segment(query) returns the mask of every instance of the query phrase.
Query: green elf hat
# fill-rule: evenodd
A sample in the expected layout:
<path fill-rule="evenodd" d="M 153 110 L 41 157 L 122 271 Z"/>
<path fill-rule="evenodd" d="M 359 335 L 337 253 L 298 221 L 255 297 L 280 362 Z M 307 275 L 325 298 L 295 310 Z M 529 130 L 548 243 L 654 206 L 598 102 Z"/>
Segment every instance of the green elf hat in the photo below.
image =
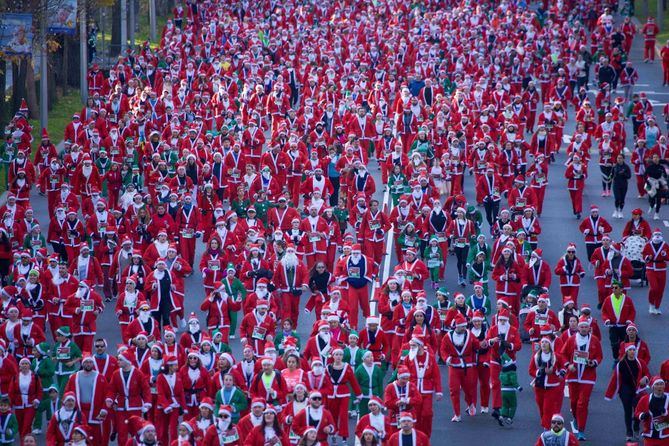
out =
<path fill-rule="evenodd" d="M 449 297 L 450 295 L 451 294 L 447 291 L 446 287 L 441 287 L 435 292 L 438 294 L 445 295 L 443 296 Z"/>
<path fill-rule="evenodd" d="M 48 355 L 51 347 L 49 343 L 47 342 L 41 342 L 36 346 L 36 350 L 42 355 L 44 356 Z"/>
<path fill-rule="evenodd" d="M 616 285 L 620 288 L 622 289 L 623 287 L 623 285 L 621 281 L 617 280 L 614 279 L 611 283 L 611 285 Z"/>
<path fill-rule="evenodd" d="M 34 276 L 39 277 L 39 271 L 35 269 L 31 269 L 29 272 L 29 276 Z"/>
<path fill-rule="evenodd" d="M 56 330 L 56 334 L 69 338 L 71 335 L 70 327 L 68 326 L 62 326 Z"/>
<path fill-rule="evenodd" d="M 235 272 L 236 272 L 236 268 L 234 264 L 233 263 L 229 263 L 226 268 L 226 272 L 231 270 Z"/>
<path fill-rule="evenodd" d="M 352 329 L 349 334 L 349 338 L 352 337 L 359 339 L 359 335 L 357 331 L 353 329 Z"/>
<path fill-rule="evenodd" d="M 466 209 L 467 214 L 473 214 L 477 211 L 476 210 L 475 206 L 471 205 L 468 205 Z"/>
<path fill-rule="evenodd" d="M 45 389 L 46 393 L 50 393 L 54 391 L 58 394 L 59 394 L 59 390 L 57 386 L 56 385 L 52 385 Z"/>
<path fill-rule="evenodd" d="M 432 234 L 430 237 L 430 242 L 432 242 L 434 240 L 438 242 L 439 241 L 439 237 L 435 234 Z"/>

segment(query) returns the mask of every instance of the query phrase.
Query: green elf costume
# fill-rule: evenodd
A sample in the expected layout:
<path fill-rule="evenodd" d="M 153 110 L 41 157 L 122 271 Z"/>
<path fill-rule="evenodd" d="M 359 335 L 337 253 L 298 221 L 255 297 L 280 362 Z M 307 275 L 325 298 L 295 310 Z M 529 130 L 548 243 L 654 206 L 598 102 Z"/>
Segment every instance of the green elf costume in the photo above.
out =
<path fill-rule="evenodd" d="M 57 386 L 54 384 L 44 390 L 45 398 L 41 401 L 36 413 L 33 423 L 33 433 L 38 434 L 42 432 L 42 414 L 44 414 L 48 423 L 56 412 L 60 409 L 61 405 L 60 396 Z"/>
<path fill-rule="evenodd" d="M 282 356 L 284 355 L 287 346 L 294 348 L 299 351 L 301 347 L 300 339 L 297 331 L 291 328 L 289 332 L 281 328 L 275 336 L 274 340 L 274 344 L 276 348 L 279 355 Z"/>
<path fill-rule="evenodd" d="M 381 398 L 384 391 L 384 379 L 385 373 L 381 366 L 374 363 L 373 353 L 370 351 L 365 351 L 362 362 L 355 370 L 355 376 L 361 388 L 362 396 L 358 406 L 360 418 L 370 412 L 368 405 L 371 398 L 375 396 Z"/>
<path fill-rule="evenodd" d="M 33 429 L 41 430 L 43 414 L 46 413 L 47 417 L 46 419 L 50 420 L 51 416 L 48 412 L 50 405 L 51 398 L 49 395 L 49 389 L 53 388 L 57 389 L 55 386 L 54 380 L 56 365 L 50 356 L 51 346 L 48 342 L 42 342 L 34 348 L 35 355 L 31 362 L 31 370 L 39 377 L 43 391 L 43 396 L 37 409 L 33 425 Z"/>
<path fill-rule="evenodd" d="M 425 249 L 423 253 L 423 258 L 426 264 L 430 274 L 430 278 L 433 284 L 434 289 L 438 289 L 438 284 L 441 278 L 441 271 L 444 263 L 443 259 L 444 259 L 443 253 L 439 245 L 439 239 L 437 234 L 430 235 L 429 244 Z"/>
<path fill-rule="evenodd" d="M 221 280 L 230 299 L 235 300 L 241 299 L 242 303 L 246 299 L 247 293 L 243 283 L 235 276 L 236 272 L 235 264 L 229 263 L 226 268 L 226 277 Z M 235 339 L 235 335 L 238 321 L 238 311 L 229 311 L 230 323 L 230 339 Z"/>
<path fill-rule="evenodd" d="M 6 396 L 0 397 L 0 446 L 9 446 L 14 445 L 15 440 L 19 438 L 19 428 L 16 416 L 12 413 L 10 399 Z"/>
<path fill-rule="evenodd" d="M 82 358 L 82 353 L 78 346 L 73 342 L 69 326 L 62 326 L 56 330 L 56 337 L 57 341 L 52 348 L 51 356 L 56 362 L 55 376 L 59 392 L 62 394 L 71 375 L 75 373 L 78 369 L 78 364 Z"/>
<path fill-rule="evenodd" d="M 230 346 L 226 343 L 222 342 L 222 332 L 218 329 L 214 329 L 212 332 L 212 348 L 218 356 L 222 353 L 232 353 Z"/>
<path fill-rule="evenodd" d="M 486 257 L 486 253 L 483 251 L 479 251 L 471 263 L 468 262 L 468 279 L 470 283 L 481 283 L 485 295 L 489 294 L 488 286 L 489 276 L 491 272 L 490 264 Z"/>
<path fill-rule="evenodd" d="M 518 384 L 517 369 L 515 362 L 505 352 L 501 357 L 502 370 L 500 373 L 500 378 L 502 397 L 502 407 L 500 410 L 499 415 L 495 412 L 493 415 L 501 426 L 505 424 L 509 425 L 512 423 L 517 407 L 517 397 L 516 393 L 522 391 L 522 387 Z"/>
<path fill-rule="evenodd" d="M 481 228 L 483 221 L 483 217 L 481 212 L 473 205 L 469 205 L 466 209 L 466 218 L 473 222 L 476 232 L 476 237 L 481 233 Z"/>
<path fill-rule="evenodd" d="M 227 405 L 232 408 L 231 418 L 233 423 L 237 424 L 240 418 L 240 414 L 246 410 L 248 406 L 248 400 L 244 392 L 233 384 L 230 388 L 225 387 L 225 386 L 218 390 L 215 396 L 215 409 L 217 414 L 221 406 Z"/>
<path fill-rule="evenodd" d="M 393 205 L 396 206 L 398 205 L 400 197 L 405 193 L 409 187 L 409 183 L 405 174 L 401 172 L 396 173 L 394 172 L 389 174 L 388 185 Z"/>
<path fill-rule="evenodd" d="M 351 330 L 348 337 L 349 343 L 344 349 L 344 354 L 343 361 L 349 364 L 352 368 L 352 370 L 356 370 L 358 365 L 362 364 L 364 354 L 368 351 L 358 346 L 359 336 L 358 332 L 355 330 Z"/>

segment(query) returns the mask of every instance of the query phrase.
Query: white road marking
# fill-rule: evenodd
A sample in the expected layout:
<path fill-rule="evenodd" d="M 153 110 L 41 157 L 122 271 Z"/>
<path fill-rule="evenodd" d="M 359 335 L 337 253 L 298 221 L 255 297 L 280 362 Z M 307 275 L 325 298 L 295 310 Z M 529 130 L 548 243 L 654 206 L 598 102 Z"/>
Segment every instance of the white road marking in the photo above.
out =
<path fill-rule="evenodd" d="M 665 220 L 663 220 L 663 223 L 665 227 L 669 227 L 669 221 Z"/>

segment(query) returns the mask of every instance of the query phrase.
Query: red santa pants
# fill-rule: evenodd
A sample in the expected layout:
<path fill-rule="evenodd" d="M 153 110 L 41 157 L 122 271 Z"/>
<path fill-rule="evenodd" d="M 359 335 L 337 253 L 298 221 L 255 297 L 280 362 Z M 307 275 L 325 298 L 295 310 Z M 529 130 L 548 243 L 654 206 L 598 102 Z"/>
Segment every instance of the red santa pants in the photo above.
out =
<path fill-rule="evenodd" d="M 426 434 L 430 438 L 432 433 L 433 417 L 434 414 L 433 409 L 433 393 L 421 393 L 422 399 L 421 405 L 417 416 L 416 428 Z"/>
<path fill-rule="evenodd" d="M 157 434 L 161 444 L 166 445 L 171 444 L 171 440 L 177 439 L 177 428 L 179 421 L 179 411 L 174 409 L 169 413 L 157 413 L 155 423 Z"/>
<path fill-rule="evenodd" d="M 66 244 L 65 249 L 67 256 L 68 262 L 71 262 L 70 263 L 78 257 L 80 248 L 79 245 L 73 246 L 67 246 Z"/>
<path fill-rule="evenodd" d="M 467 406 L 473 404 L 476 399 L 476 390 L 477 374 L 475 368 L 471 367 L 466 368 L 449 367 L 449 393 L 455 415 L 459 416 L 461 415 L 460 404 L 460 391 L 463 390 L 465 397 L 465 402 Z"/>
<path fill-rule="evenodd" d="M 665 84 L 669 83 L 669 63 L 664 62 L 662 63 L 663 73 L 663 84 Z"/>
<path fill-rule="evenodd" d="M 489 407 L 490 399 L 490 367 L 483 365 L 479 365 L 476 367 L 477 373 L 477 380 L 479 388 L 480 396 L 480 404 L 481 408 L 485 408 Z M 476 404 L 476 390 L 474 393 L 474 404 Z"/>
<path fill-rule="evenodd" d="M 582 201 L 583 191 L 579 189 L 577 190 L 571 190 L 570 188 L 569 192 L 572 204 L 573 210 L 576 214 L 578 214 L 582 213 Z"/>
<path fill-rule="evenodd" d="M 654 62 L 655 58 L 655 40 L 648 40 L 644 41 L 644 60 L 648 59 Z"/>
<path fill-rule="evenodd" d="M 331 243 L 328 245 L 326 257 L 325 263 L 326 261 L 326 267 L 327 267 L 329 271 L 334 271 L 336 255 L 337 253 L 337 246 L 335 243 Z"/>
<path fill-rule="evenodd" d="M 535 193 L 535 195 L 537 199 L 537 214 L 540 215 L 542 214 L 546 188 L 547 187 L 543 186 L 541 187 L 536 187 L 532 189 Z"/>
<path fill-rule="evenodd" d="M 578 296 L 580 287 L 576 286 L 561 286 L 560 289 L 562 296 L 563 302 L 568 300 L 572 300 L 577 308 L 578 306 Z"/>
<path fill-rule="evenodd" d="M 102 427 L 102 422 L 96 423 L 88 423 L 88 424 L 93 440 L 92 444 L 97 445 L 108 444 L 105 442 L 103 442 Z M 82 414 L 82 418 L 85 420 L 89 420 L 89 416 L 91 408 L 90 403 L 80 403 L 80 407 Z M 92 397 L 95 399 L 95 396 Z"/>
<path fill-rule="evenodd" d="M 128 425 L 124 422 L 132 416 L 135 415 L 142 417 L 141 410 L 132 410 L 124 411 L 116 410 L 115 415 L 115 423 L 117 435 L 117 440 L 120 445 L 124 444 L 127 440 L 128 436 Z"/>
<path fill-rule="evenodd" d="M 644 175 L 635 175 L 636 181 L 636 185 L 638 193 L 638 195 L 642 197 L 646 196 L 645 185 L 645 179 Z"/>
<path fill-rule="evenodd" d="M 337 433 L 341 438 L 347 438 L 349 434 L 348 423 L 348 411 L 350 396 L 344 396 L 342 397 L 331 397 L 327 399 L 327 408 L 331 413 L 335 421 Z"/>
<path fill-rule="evenodd" d="M 546 430 L 550 428 L 551 420 L 552 416 L 557 413 L 560 413 L 563 399 L 563 386 L 556 386 L 543 389 L 535 387 L 535 399 L 539 412 L 542 427 Z"/>
<path fill-rule="evenodd" d="M 19 433 L 21 437 L 30 434 L 32 428 L 32 424 L 35 417 L 35 409 L 32 407 L 28 407 L 23 409 L 15 409 L 15 413 L 17 420 L 19 429 Z"/>
<path fill-rule="evenodd" d="M 643 446 L 666 446 L 667 444 L 667 440 L 666 438 L 662 439 L 658 439 L 646 438 L 644 436 L 643 442 Z"/>
<path fill-rule="evenodd" d="M 536 110 L 531 110 L 528 112 L 526 125 L 527 127 L 527 131 L 531 133 L 535 132 L 534 131 L 534 126 L 536 119 Z"/>
<path fill-rule="evenodd" d="M 588 413 L 588 408 L 590 399 L 594 386 L 593 384 L 571 382 L 568 383 L 570 404 L 571 411 L 576 421 L 579 431 L 585 431 Z"/>
<path fill-rule="evenodd" d="M 298 322 L 300 298 L 296 296 L 289 292 L 281 292 L 281 309 L 282 319 L 289 318 L 293 322 L 293 326 L 297 326 Z"/>
<path fill-rule="evenodd" d="M 129 332 L 128 330 L 129 324 L 122 324 L 124 325 L 120 325 L 122 340 L 124 344 L 129 344 L 130 338 Z"/>
<path fill-rule="evenodd" d="M 363 253 L 367 256 L 373 259 L 377 266 L 381 264 L 383 258 L 384 248 L 384 240 L 376 241 L 366 240 L 363 245 Z"/>
<path fill-rule="evenodd" d="M 80 348 L 82 352 L 90 352 L 92 351 L 94 335 L 90 334 L 75 334 L 73 337 L 74 342 Z"/>
<path fill-rule="evenodd" d="M 299 203 L 299 195 L 301 179 L 301 175 L 291 175 L 287 181 L 288 190 L 290 193 L 293 204 L 297 207 Z"/>
<path fill-rule="evenodd" d="M 647 270 L 646 274 L 649 286 L 648 298 L 649 304 L 653 305 L 657 308 L 659 308 L 661 304 L 663 295 L 666 285 L 666 271 Z"/>
<path fill-rule="evenodd" d="M 305 255 L 306 259 L 307 267 L 310 271 L 314 266 L 315 264 L 319 262 L 324 262 L 324 264 L 327 260 L 327 254 L 325 253 L 309 253 Z"/>
<path fill-rule="evenodd" d="M 490 385 L 492 396 L 492 407 L 495 409 L 500 409 L 502 406 L 501 387 L 501 383 L 499 377 L 501 371 L 501 367 L 498 363 L 490 362 Z"/>
<path fill-rule="evenodd" d="M 358 324 L 358 305 L 362 309 L 363 317 L 367 318 L 370 314 L 369 299 L 370 298 L 368 285 L 366 285 L 361 288 L 354 288 L 353 286 L 349 286 L 347 294 L 350 314 L 349 315 L 349 321 L 352 328 L 357 330 Z"/>
<path fill-rule="evenodd" d="M 598 298 L 598 303 L 602 305 L 607 296 L 608 290 L 605 279 L 597 279 L 596 282 L 597 282 Z"/>
<path fill-rule="evenodd" d="M 194 264 L 196 244 L 196 238 L 189 238 L 181 237 L 179 243 L 179 248 L 180 254 L 190 265 Z"/>

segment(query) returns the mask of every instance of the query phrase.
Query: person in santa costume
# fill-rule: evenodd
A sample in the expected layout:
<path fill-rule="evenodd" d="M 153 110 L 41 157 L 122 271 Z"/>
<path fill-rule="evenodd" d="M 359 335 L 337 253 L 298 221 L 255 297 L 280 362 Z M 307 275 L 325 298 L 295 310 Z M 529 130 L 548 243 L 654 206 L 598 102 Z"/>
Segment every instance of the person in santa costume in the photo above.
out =
<path fill-rule="evenodd" d="M 635 432 L 639 432 L 639 420 L 634 418 L 634 411 L 638 401 L 638 395 L 647 389 L 651 377 L 646 363 L 637 357 L 636 344 L 629 343 L 624 345 L 625 356 L 615 363 L 614 369 L 605 393 L 605 399 L 610 402 L 617 393 L 623 406 L 626 431 L 626 441 L 630 442 L 634 440 Z"/>
<path fill-rule="evenodd" d="M 560 286 L 560 290 L 563 302 L 570 300 L 578 307 L 578 298 L 581 281 L 585 275 L 585 271 L 580 260 L 576 255 L 576 247 L 574 243 L 569 243 L 566 250 L 565 254 L 560 258 L 555 267 L 554 272 L 559 278 Z"/>
<path fill-rule="evenodd" d="M 67 213 L 63 226 L 62 232 L 60 236 L 59 243 L 63 245 L 65 250 L 65 258 L 69 261 L 73 261 L 77 258 L 82 242 L 84 242 L 86 234 L 84 225 L 77 217 L 77 211 L 71 207 Z"/>
<path fill-rule="evenodd" d="M 327 443 L 329 435 L 335 435 L 336 431 L 335 421 L 331 413 L 323 404 L 323 395 L 318 391 L 312 391 L 309 395 L 309 400 L 308 405 L 294 416 L 291 425 L 291 431 L 300 436 L 304 436 L 307 429 L 311 427 L 315 428 L 317 432 L 316 440 L 322 443 Z"/>
<path fill-rule="evenodd" d="M 204 435 L 203 444 L 205 446 L 237 446 L 241 440 L 238 429 L 232 419 L 232 408 L 227 405 L 221 405 L 218 411 L 218 417 L 215 418 L 213 424 L 207 428 Z"/>
<path fill-rule="evenodd" d="M 163 326 L 168 325 L 177 326 L 177 314 L 181 309 L 181 299 L 177 292 L 175 275 L 171 270 L 167 268 L 167 260 L 164 258 L 159 258 L 155 263 L 156 269 L 150 273 L 146 278 L 145 291 L 148 293 L 152 311 L 154 316 Z"/>
<path fill-rule="evenodd" d="M 243 317 L 240 327 L 240 341 L 244 347 L 247 344 L 251 346 L 253 350 L 258 356 L 262 356 L 264 353 L 266 341 L 272 341 L 276 327 L 276 322 L 275 315 L 268 311 L 269 305 L 267 300 L 262 299 L 257 301 L 256 307 Z"/>
<path fill-rule="evenodd" d="M 374 396 L 369 400 L 368 406 L 370 412 L 360 417 L 356 425 L 355 434 L 357 438 L 362 438 L 364 432 L 369 429 L 373 429 L 376 433 L 378 439 L 382 441 L 390 436 L 393 431 L 391 424 L 391 418 L 382 412 L 385 408 L 383 401 L 380 397 Z"/>
<path fill-rule="evenodd" d="M 223 283 L 219 281 L 214 283 L 214 289 L 202 303 L 199 309 L 207 313 L 207 328 L 210 330 L 218 329 L 222 335 L 222 342 L 228 344 L 230 336 L 230 316 L 231 312 L 236 312 L 241 310 L 241 295 L 233 300 L 226 291 Z"/>
<path fill-rule="evenodd" d="M 46 442 L 47 446 L 64 446 L 71 441 L 75 426 L 85 423 L 83 416 L 77 406 L 75 392 L 68 392 L 63 395 L 60 406 L 53 414 L 49 421 L 46 433 Z"/>
<path fill-rule="evenodd" d="M 106 400 L 106 407 L 113 410 L 115 417 L 115 425 L 119 444 L 123 444 L 127 440 L 128 430 L 125 421 L 132 416 L 141 416 L 149 411 L 152 400 L 148 377 L 144 375 L 140 369 L 134 366 L 134 360 L 127 349 L 118 356 L 119 367 L 112 375 L 108 382 Z"/>
<path fill-rule="evenodd" d="M 414 427 L 415 419 L 411 412 L 402 411 L 399 415 L 399 430 L 391 435 L 386 444 L 389 446 L 430 446 L 430 439 L 426 434 Z"/>
<path fill-rule="evenodd" d="M 92 351 L 93 343 L 93 338 L 96 332 L 97 320 L 98 316 L 104 309 L 104 305 L 102 299 L 98 293 L 91 289 L 88 282 L 86 280 L 79 282 L 78 287 L 74 294 L 68 297 L 65 303 L 65 311 L 71 315 L 71 324 L 73 331 L 74 340 L 82 351 Z"/>
<path fill-rule="evenodd" d="M 661 377 L 656 376 L 651 379 L 650 383 L 651 393 L 641 396 L 636 406 L 634 417 L 640 420 L 642 429 L 641 434 L 644 446 L 659 446 L 667 442 L 666 438 L 669 438 L 669 429 L 664 424 L 669 419 L 668 402 L 669 395 L 665 391 L 666 383 Z"/>
<path fill-rule="evenodd" d="M 33 350 L 35 347 L 46 340 L 44 332 L 38 324 L 34 320 L 34 314 L 32 309 L 28 308 L 24 308 L 21 312 L 21 324 L 14 326 L 14 333 L 15 349 L 14 354 L 19 358 L 26 358 L 30 360 L 34 357 Z"/>
<path fill-rule="evenodd" d="M 560 353 L 553 350 L 553 343 L 549 337 L 543 337 L 539 343 L 540 347 L 530 360 L 529 369 L 529 374 L 532 378 L 532 385 L 534 386 L 536 403 L 538 408 L 542 427 L 547 430 L 550 426 L 550 418 L 552 413 L 556 413 L 560 411 L 563 399 L 563 382 L 566 372 L 565 361 Z"/>
<path fill-rule="evenodd" d="M 389 383 L 384 390 L 383 400 L 388 410 L 388 414 L 393 432 L 396 432 L 400 425 L 400 414 L 404 412 L 408 412 L 414 415 L 420 410 L 422 401 L 422 396 L 418 390 L 416 384 L 410 381 L 411 375 L 409 370 L 405 365 L 397 367 L 396 380 Z"/>
<path fill-rule="evenodd" d="M 549 336 L 558 331 L 560 327 L 560 323 L 558 318 L 554 311 L 548 308 L 549 302 L 549 296 L 546 294 L 540 294 L 537 298 L 537 305 L 531 308 L 527 314 L 523 324 L 525 331 L 529 334 L 530 342 L 537 342 L 544 336 Z"/>
<path fill-rule="evenodd" d="M 12 403 L 13 410 L 18 422 L 18 434 L 23 437 L 31 432 L 33 421 L 35 417 L 35 411 L 39 405 L 42 397 L 42 387 L 39 378 L 31 369 L 31 363 L 29 358 L 22 358 L 19 362 L 19 372 L 14 378 L 9 389 L 9 396 Z"/>
<path fill-rule="evenodd" d="M 534 446 L 548 446 L 554 444 L 560 444 L 564 446 L 578 446 L 579 442 L 576 436 L 565 429 L 564 423 L 564 418 L 558 413 L 551 416 L 550 427 L 551 428 L 540 434 Z"/>
<path fill-rule="evenodd" d="M 648 241 L 644 247 L 642 253 L 646 266 L 646 275 L 649 287 L 648 295 L 649 307 L 649 313 L 658 315 L 661 314 L 660 307 L 666 286 L 667 262 L 669 262 L 669 245 L 664 241 L 662 233 L 659 229 L 655 229 L 652 234 L 651 240 Z"/>
<path fill-rule="evenodd" d="M 302 293 L 308 289 L 308 274 L 306 268 L 296 253 L 296 247 L 292 244 L 288 244 L 284 256 L 278 261 L 273 273 L 273 282 L 277 290 L 281 291 L 281 306 L 282 312 L 281 319 L 290 318 L 293 323 L 297 325 L 299 314 L 299 303 Z"/>
<path fill-rule="evenodd" d="M 124 445 L 127 446 L 147 446 L 162 445 L 163 443 L 159 441 L 159 438 L 156 426 L 152 423 L 139 416 L 132 416 L 124 421 L 128 425 L 127 429 L 131 436 Z M 171 444 L 169 443 L 164 443 L 165 444 Z"/>
<path fill-rule="evenodd" d="M 581 161 L 581 156 L 575 154 L 572 158 L 572 163 L 567 168 L 564 175 L 567 180 L 567 188 L 569 192 L 572 205 L 573 213 L 577 219 L 581 219 L 583 193 L 585 186 L 585 181 L 588 175 L 587 165 Z"/>
<path fill-rule="evenodd" d="M 440 351 L 441 357 L 449 366 L 449 391 L 454 411 L 454 415 L 451 421 L 456 422 L 461 422 L 460 401 L 460 390 L 465 392 L 465 401 L 469 415 L 473 416 L 476 412 L 474 404 L 476 397 L 476 383 L 477 375 L 474 368 L 476 364 L 476 353 L 480 347 L 480 341 L 467 328 L 467 319 L 459 312 L 454 319 L 454 330 L 444 335 L 441 342 Z"/>
<path fill-rule="evenodd" d="M 78 409 L 80 410 L 86 423 L 91 427 L 92 435 L 97 444 L 106 444 L 109 440 L 103 437 L 103 432 L 102 425 L 108 412 L 105 402 L 107 394 L 107 383 L 103 375 L 95 369 L 96 365 L 94 358 L 89 352 L 84 352 L 82 359 L 82 369 L 71 375 L 65 388 L 65 392 L 74 392 Z"/>
<path fill-rule="evenodd" d="M 190 193 L 186 193 L 182 196 L 183 204 L 177 215 L 175 226 L 180 236 L 179 241 L 180 254 L 190 265 L 194 265 L 195 255 L 195 241 L 202 236 L 201 219 L 199 210 L 193 202 L 193 198 Z"/>
<path fill-rule="evenodd" d="M 582 441 L 586 441 L 585 432 L 590 398 L 597 378 L 597 367 L 601 364 L 603 357 L 601 343 L 599 339 L 591 333 L 591 327 L 589 319 L 582 315 L 579 319 L 577 333 L 569 337 L 562 348 L 561 353 L 566 362 L 567 371 L 566 382 L 569 387 L 569 395 L 571 411 L 574 418 L 574 429 L 578 439 Z"/>
<path fill-rule="evenodd" d="M 618 360 L 619 347 L 625 338 L 627 325 L 635 322 L 636 314 L 635 306 L 631 298 L 626 296 L 622 288 L 622 283 L 614 279 L 611 284 L 611 289 L 612 293 L 604 300 L 601 310 L 601 316 L 605 325 L 609 330 L 609 338 L 614 361 Z"/>
<path fill-rule="evenodd" d="M 502 406 L 501 382 L 499 378 L 501 370 L 501 355 L 505 353 L 509 356 L 512 361 L 515 361 L 517 352 L 521 349 L 522 345 L 518 329 L 510 321 L 511 314 L 507 308 L 500 308 L 493 320 L 493 324 L 487 333 L 486 340 L 491 349 L 490 370 L 493 414 L 499 415 L 499 410 Z"/>
<path fill-rule="evenodd" d="M 338 284 L 346 287 L 346 293 L 348 301 L 349 315 L 349 321 L 352 328 L 357 330 L 358 322 L 358 308 L 362 309 L 364 319 L 370 315 L 369 300 L 369 288 L 377 274 L 376 266 L 373 260 L 362 254 L 361 244 L 354 244 L 351 251 L 351 255 L 344 258 L 340 273 L 336 279 Z"/>
<path fill-rule="evenodd" d="M 326 367 L 328 377 L 329 377 L 333 387 L 333 391 L 328 397 L 327 406 L 331 413 L 336 423 L 336 430 L 337 434 L 345 443 L 349 434 L 348 425 L 348 410 L 351 390 L 355 396 L 354 404 L 359 403 L 362 393 L 352 368 L 347 363 L 343 362 L 344 351 L 339 347 L 332 349 L 332 363 Z"/>
<path fill-rule="evenodd" d="M 274 362 L 272 358 L 268 356 L 264 356 L 260 358 L 261 370 L 255 375 L 249 388 L 249 393 L 252 398 L 262 398 L 266 403 L 268 407 L 279 407 L 283 404 L 285 404 L 287 391 L 285 383 L 279 371 L 275 370 L 274 366 Z"/>
<path fill-rule="evenodd" d="M 137 290 L 137 284 L 138 278 L 135 274 L 126 278 L 124 291 L 120 293 L 115 307 L 115 311 L 121 330 L 121 336 L 124 343 L 128 343 L 130 338 L 129 331 L 129 327 L 135 318 L 136 312 L 140 303 L 143 302 L 148 306 L 147 310 L 151 308 L 146 301 L 143 293 Z M 144 330 L 151 334 L 153 330 Z"/>
<path fill-rule="evenodd" d="M 177 435 L 177 427 L 179 416 L 188 411 L 186 404 L 183 381 L 179 372 L 179 365 L 177 357 L 169 355 L 164 357 L 164 363 L 161 372 L 156 379 L 157 399 L 156 427 L 158 433 L 158 437 L 163 444 L 170 444 L 170 439 L 175 439 Z"/>
<path fill-rule="evenodd" d="M 263 410 L 261 422 L 250 431 L 244 443 L 245 446 L 285 445 L 289 445 L 288 432 L 280 425 L 276 410 L 273 406 L 268 406 Z"/>
<path fill-rule="evenodd" d="M 601 246 L 603 236 L 611 233 L 612 229 L 611 225 L 602 217 L 599 214 L 599 207 L 594 204 L 590 206 L 590 216 L 582 221 L 578 228 L 584 235 L 588 256 L 588 260 L 591 260 L 592 255 L 597 248 Z"/>

